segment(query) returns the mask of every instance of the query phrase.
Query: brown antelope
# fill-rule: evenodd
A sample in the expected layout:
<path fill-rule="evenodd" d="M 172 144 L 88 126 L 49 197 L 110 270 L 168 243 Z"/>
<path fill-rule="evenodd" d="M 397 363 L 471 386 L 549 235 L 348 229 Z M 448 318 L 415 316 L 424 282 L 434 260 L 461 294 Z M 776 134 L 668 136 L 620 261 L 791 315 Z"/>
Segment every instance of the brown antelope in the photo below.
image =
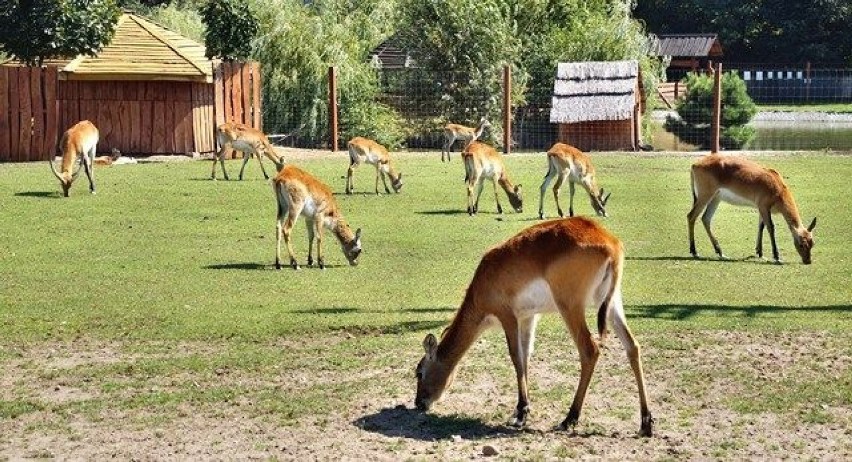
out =
<path fill-rule="evenodd" d="M 514 186 L 509 179 L 501 156 L 493 147 L 481 142 L 475 141 L 467 145 L 462 154 L 465 167 L 465 180 L 467 184 L 467 212 L 472 215 L 478 212 L 478 206 L 483 187 L 483 183 L 486 178 L 491 179 L 494 189 L 495 200 L 497 204 L 497 211 L 499 215 L 503 213 L 499 200 L 497 189 L 498 184 L 502 187 L 506 194 L 510 203 L 516 212 L 522 212 L 522 197 L 520 184 Z M 475 188 L 477 189 L 475 201 L 473 197 Z"/>
<path fill-rule="evenodd" d="M 384 186 L 385 192 L 389 194 L 390 190 L 387 185 L 386 174 L 391 180 L 394 192 L 399 193 L 403 185 L 402 180 L 402 174 L 396 172 L 391 163 L 390 157 L 386 148 L 380 144 L 372 140 L 361 137 L 355 137 L 348 142 L 348 147 L 350 159 L 350 165 L 347 172 L 346 188 L 345 189 L 346 194 L 351 194 L 354 189 L 354 169 L 359 166 L 363 157 L 363 161 L 376 167 L 375 190 L 375 194 L 379 194 L 379 180 L 380 176 Z"/>
<path fill-rule="evenodd" d="M 597 307 L 597 327 L 601 342 L 605 338 L 607 318 L 626 350 L 638 387 L 641 418 L 641 435 L 652 436 L 653 419 L 648 408 L 639 346 L 628 328 L 624 314 L 621 290 L 624 256 L 621 242 L 595 221 L 584 217 L 575 217 L 548 221 L 529 227 L 500 245 L 486 252 L 474 274 L 460 308 L 439 342 L 434 335 L 428 333 L 423 343 L 425 354 L 416 367 L 417 385 L 415 404 L 419 410 L 428 410 L 452 384 L 458 364 L 468 349 L 485 329 L 498 323 L 502 326 L 517 377 L 518 402 L 511 426 L 524 426 L 529 410 L 527 374 L 533 348 L 536 326 L 541 313 L 558 312 L 567 326 L 578 349 L 581 366 L 579 383 L 570 410 L 559 428 L 564 429 L 577 425 L 587 389 L 599 355 L 599 343 L 594 340 L 586 322 L 585 309 L 590 303 Z"/>
<path fill-rule="evenodd" d="M 91 194 L 96 194 L 94 179 L 93 163 L 99 138 L 99 131 L 92 122 L 85 120 L 76 124 L 63 133 L 58 146 L 58 151 L 62 153 L 62 163 L 61 172 L 56 169 L 53 158 L 48 162 L 53 173 L 60 182 L 65 197 L 69 197 L 69 191 L 79 172 L 80 166 L 73 170 L 74 165 L 78 160 L 84 169 L 89 181 Z"/>
<path fill-rule="evenodd" d="M 243 180 L 244 169 L 252 156 L 256 155 L 265 179 L 269 179 L 262 162 L 261 155 L 265 156 L 271 160 L 279 171 L 285 163 L 283 156 L 279 156 L 265 134 L 258 130 L 241 123 L 225 123 L 217 126 L 216 137 L 220 148 L 214 159 L 211 178 L 216 181 L 216 161 L 220 162 L 225 180 L 229 180 L 224 161 L 225 155 L 229 148 L 242 152 L 244 156 L 238 179 Z"/>
<path fill-rule="evenodd" d="M 811 264 L 811 251 L 814 244 L 812 232 L 816 225 L 816 217 L 806 229 L 802 223 L 797 206 L 789 189 L 778 172 L 743 158 L 711 154 L 700 159 L 693 164 L 691 170 L 691 179 L 693 198 L 693 207 L 687 216 L 690 248 L 690 253 L 697 258 L 694 236 L 694 225 L 699 214 L 703 209 L 702 221 L 715 251 L 720 258 L 725 258 L 720 246 L 711 229 L 711 221 L 721 200 L 736 205 L 756 207 L 759 213 L 756 253 L 759 258 L 763 257 L 762 237 L 765 226 L 768 230 L 775 262 L 781 263 L 776 243 L 775 228 L 772 218 L 772 213 L 778 213 L 783 216 L 792 234 L 794 245 L 804 264 Z"/>
<path fill-rule="evenodd" d="M 444 153 L 446 152 L 447 161 L 449 162 L 451 149 L 455 141 L 462 140 L 467 144 L 479 139 L 486 128 L 492 125 L 483 117 L 476 128 L 474 128 L 458 124 L 450 123 L 444 127 L 444 143 L 442 146 L 442 163 L 444 160 Z"/>
<path fill-rule="evenodd" d="M 276 229 L 276 269 L 281 269 L 280 256 L 282 235 L 290 257 L 290 264 L 293 269 L 299 269 L 291 243 L 291 231 L 300 214 L 305 217 L 309 244 L 307 264 L 313 266 L 312 254 L 314 237 L 317 242 L 317 262 L 321 270 L 325 268 L 322 248 L 323 228 L 328 228 L 337 238 L 350 265 L 355 266 L 361 250 L 361 228 L 353 233 L 342 215 L 331 190 L 324 184 L 308 173 L 292 165 L 287 165 L 282 168 L 273 180 L 273 187 L 278 207 Z"/>
<path fill-rule="evenodd" d="M 550 182 L 556 175 L 557 179 L 553 188 L 553 192 L 559 216 L 564 216 L 559 201 L 559 192 L 563 183 L 567 177 L 569 184 L 569 216 L 574 216 L 573 203 L 575 191 L 575 183 L 579 183 L 588 193 L 592 206 L 598 216 L 607 217 L 605 207 L 611 193 L 605 195 L 603 188 L 598 188 L 595 175 L 595 169 L 588 156 L 575 147 L 562 143 L 555 143 L 548 152 L 548 169 L 540 189 L 539 218 L 544 219 L 543 205 L 544 195 Z"/>

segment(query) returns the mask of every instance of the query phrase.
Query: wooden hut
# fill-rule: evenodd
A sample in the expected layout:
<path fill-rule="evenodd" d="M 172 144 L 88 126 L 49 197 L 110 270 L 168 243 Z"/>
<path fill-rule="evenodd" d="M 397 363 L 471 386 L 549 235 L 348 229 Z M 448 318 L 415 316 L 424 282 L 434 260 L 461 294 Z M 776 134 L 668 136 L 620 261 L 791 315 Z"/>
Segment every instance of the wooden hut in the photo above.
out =
<path fill-rule="evenodd" d="M 558 140 L 572 145 L 584 151 L 627 150 L 638 150 L 641 141 L 642 85 L 637 61 L 559 63 L 553 92 L 550 122 L 558 124 Z"/>
<path fill-rule="evenodd" d="M 48 61 L 45 68 L 25 68 L 12 61 L 0 67 L 0 96 L 0 104 L 7 102 L 10 108 L 8 113 L 0 112 L 0 161 L 21 161 L 46 159 L 53 155 L 58 134 L 79 120 L 90 119 L 100 130 L 99 152 L 109 152 L 114 148 L 129 154 L 156 154 L 215 151 L 214 129 L 216 124 L 226 121 L 239 121 L 260 128 L 259 74 L 257 66 L 214 62 L 205 57 L 205 46 L 134 14 L 125 13 L 120 16 L 113 39 L 95 56 L 82 56 Z"/>
<path fill-rule="evenodd" d="M 653 37 L 651 51 L 652 55 L 669 58 L 670 62 L 667 71 L 669 81 L 675 81 L 680 79 L 688 72 L 707 68 L 713 60 L 719 61 L 723 55 L 722 45 L 716 34 L 696 34 L 663 34 Z"/>

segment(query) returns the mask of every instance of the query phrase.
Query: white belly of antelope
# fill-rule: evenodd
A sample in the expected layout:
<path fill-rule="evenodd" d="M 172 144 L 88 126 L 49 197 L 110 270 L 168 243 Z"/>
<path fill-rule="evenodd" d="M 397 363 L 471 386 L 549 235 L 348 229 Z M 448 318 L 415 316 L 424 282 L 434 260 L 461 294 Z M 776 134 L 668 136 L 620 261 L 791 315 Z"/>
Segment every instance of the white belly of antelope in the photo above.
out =
<path fill-rule="evenodd" d="M 245 153 L 254 153 L 254 148 L 252 144 L 242 140 L 234 140 L 231 145 L 232 148 L 238 151 Z"/>
<path fill-rule="evenodd" d="M 524 318 L 543 313 L 557 311 L 557 306 L 550 287 L 546 280 L 541 278 L 537 278 L 532 280 L 517 293 L 513 302 L 513 311 L 516 316 L 520 318 Z"/>
<path fill-rule="evenodd" d="M 728 189 L 724 188 L 720 188 L 718 193 L 721 200 L 727 203 L 734 205 L 740 206 L 755 207 L 755 204 L 750 200 L 742 196 L 738 195 L 732 191 Z"/>
<path fill-rule="evenodd" d="M 379 160 L 378 156 L 370 152 L 368 152 L 364 157 L 365 162 L 372 165 L 376 165 L 379 161 Z"/>

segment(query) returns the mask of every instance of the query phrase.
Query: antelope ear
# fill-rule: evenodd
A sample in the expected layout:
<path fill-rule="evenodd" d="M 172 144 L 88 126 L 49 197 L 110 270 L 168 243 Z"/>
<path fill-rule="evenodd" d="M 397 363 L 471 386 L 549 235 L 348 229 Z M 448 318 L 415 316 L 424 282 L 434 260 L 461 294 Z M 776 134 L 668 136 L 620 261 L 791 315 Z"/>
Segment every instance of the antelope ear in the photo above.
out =
<path fill-rule="evenodd" d="M 361 232 L 362 232 L 361 228 L 356 229 L 355 238 L 356 240 L 360 240 L 361 236 Z"/>
<path fill-rule="evenodd" d="M 815 227 L 817 222 L 817 218 L 815 216 L 811 223 L 808 227 L 807 229 L 810 233 Z"/>
<path fill-rule="evenodd" d="M 514 191 L 516 193 L 520 192 L 521 186 L 523 185 L 519 184 L 515 186 Z"/>
<path fill-rule="evenodd" d="M 610 191 L 602 200 L 602 204 L 605 205 L 607 204 L 609 197 L 610 199 L 611 193 Z M 603 193 L 603 188 L 602 191 L 601 189 L 602 193 Z"/>
<path fill-rule="evenodd" d="M 425 352 L 426 356 L 431 359 L 434 359 L 437 347 L 437 341 L 435 336 L 430 333 L 424 338 L 423 345 Z"/>
<path fill-rule="evenodd" d="M 401 171 L 398 175 L 398 181 L 401 181 L 403 174 Z"/>

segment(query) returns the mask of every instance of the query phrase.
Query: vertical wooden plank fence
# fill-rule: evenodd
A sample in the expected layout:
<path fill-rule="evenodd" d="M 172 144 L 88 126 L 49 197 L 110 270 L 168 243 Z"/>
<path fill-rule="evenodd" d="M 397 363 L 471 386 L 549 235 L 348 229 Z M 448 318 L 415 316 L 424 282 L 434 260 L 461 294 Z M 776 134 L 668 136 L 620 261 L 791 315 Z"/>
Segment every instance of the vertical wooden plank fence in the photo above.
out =
<path fill-rule="evenodd" d="M 58 138 L 64 130 L 81 120 L 90 119 L 100 130 L 99 152 L 109 152 L 114 148 L 129 154 L 212 152 L 216 150 L 215 126 L 224 122 L 240 122 L 261 130 L 260 70 L 258 63 L 215 63 L 213 83 L 170 81 L 148 81 L 60 80 L 59 68 L 34 68 L 19 66 L 0 66 L 0 162 L 19 162 L 51 159 L 55 155 Z"/>

